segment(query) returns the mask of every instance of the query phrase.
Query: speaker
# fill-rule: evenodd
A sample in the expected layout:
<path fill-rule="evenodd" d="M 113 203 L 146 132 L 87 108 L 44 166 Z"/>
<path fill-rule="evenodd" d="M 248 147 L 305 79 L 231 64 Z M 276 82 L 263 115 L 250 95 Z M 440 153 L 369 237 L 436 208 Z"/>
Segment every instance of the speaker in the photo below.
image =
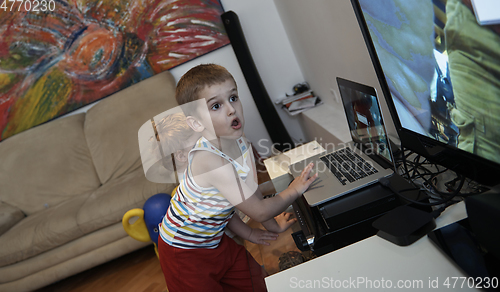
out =
<path fill-rule="evenodd" d="M 243 33 L 237 14 L 232 11 L 227 11 L 221 15 L 222 20 L 241 69 L 262 119 L 276 149 L 284 151 L 294 148 L 294 143 L 282 122 L 266 90 L 255 65 Z"/>

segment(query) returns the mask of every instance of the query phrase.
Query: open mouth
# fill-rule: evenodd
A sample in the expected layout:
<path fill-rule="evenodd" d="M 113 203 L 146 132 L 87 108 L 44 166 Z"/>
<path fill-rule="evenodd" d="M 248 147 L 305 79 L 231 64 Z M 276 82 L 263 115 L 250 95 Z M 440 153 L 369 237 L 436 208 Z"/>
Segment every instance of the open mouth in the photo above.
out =
<path fill-rule="evenodd" d="M 232 128 L 238 130 L 236 129 L 240 129 L 242 125 L 239 119 L 237 118 L 236 118 L 232 121 L 231 126 Z"/>

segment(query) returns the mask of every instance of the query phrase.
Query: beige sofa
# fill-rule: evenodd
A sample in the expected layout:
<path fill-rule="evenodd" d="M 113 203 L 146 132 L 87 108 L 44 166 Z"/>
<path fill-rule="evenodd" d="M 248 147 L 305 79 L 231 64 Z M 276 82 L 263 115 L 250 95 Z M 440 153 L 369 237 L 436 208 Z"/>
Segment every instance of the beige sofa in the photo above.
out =
<path fill-rule="evenodd" d="M 174 96 L 175 82 L 171 74 L 167 71 L 138 83 L 102 100 L 86 112 L 58 119 L 18 134 L 0 143 L 0 291 L 25 291 L 37 289 L 135 250 L 148 244 L 131 239 L 122 228 L 121 219 L 125 212 L 133 208 L 141 208 L 148 197 L 161 192 L 170 193 L 175 186 L 171 184 L 155 184 L 146 180 L 141 163 L 138 142 L 138 130 L 143 123 L 157 114 L 177 105 Z"/>

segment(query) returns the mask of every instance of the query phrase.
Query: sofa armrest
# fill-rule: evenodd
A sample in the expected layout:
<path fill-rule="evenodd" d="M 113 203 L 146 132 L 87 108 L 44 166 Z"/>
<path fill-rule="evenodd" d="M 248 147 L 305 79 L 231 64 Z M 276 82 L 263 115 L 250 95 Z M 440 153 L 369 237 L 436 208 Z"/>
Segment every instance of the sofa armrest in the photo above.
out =
<path fill-rule="evenodd" d="M 20 221 L 25 217 L 25 215 L 21 210 L 16 207 L 15 207 L 3 202 L 0 202 L 0 236 Z"/>

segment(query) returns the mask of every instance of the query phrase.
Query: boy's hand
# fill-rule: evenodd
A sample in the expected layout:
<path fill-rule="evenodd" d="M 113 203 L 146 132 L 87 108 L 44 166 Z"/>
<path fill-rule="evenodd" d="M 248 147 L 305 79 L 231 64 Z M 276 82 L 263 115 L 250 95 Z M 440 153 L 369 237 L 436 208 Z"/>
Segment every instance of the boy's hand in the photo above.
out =
<path fill-rule="evenodd" d="M 252 228 L 251 234 L 247 240 L 253 243 L 258 244 L 266 245 L 270 245 L 270 243 L 266 241 L 271 240 L 276 240 L 279 234 L 256 228 Z"/>
<path fill-rule="evenodd" d="M 297 220 L 296 218 L 289 218 L 293 215 L 290 213 L 282 212 L 284 213 L 282 213 L 274 218 L 276 221 L 279 227 L 279 230 L 275 231 L 279 233 L 286 231 L 290 226 L 294 224 Z"/>
<path fill-rule="evenodd" d="M 305 192 L 318 176 L 318 173 L 310 177 L 309 176 L 314 164 L 311 162 L 310 164 L 306 166 L 299 177 L 295 178 L 289 186 L 288 188 L 291 188 L 297 192 L 297 197 L 301 195 Z"/>

